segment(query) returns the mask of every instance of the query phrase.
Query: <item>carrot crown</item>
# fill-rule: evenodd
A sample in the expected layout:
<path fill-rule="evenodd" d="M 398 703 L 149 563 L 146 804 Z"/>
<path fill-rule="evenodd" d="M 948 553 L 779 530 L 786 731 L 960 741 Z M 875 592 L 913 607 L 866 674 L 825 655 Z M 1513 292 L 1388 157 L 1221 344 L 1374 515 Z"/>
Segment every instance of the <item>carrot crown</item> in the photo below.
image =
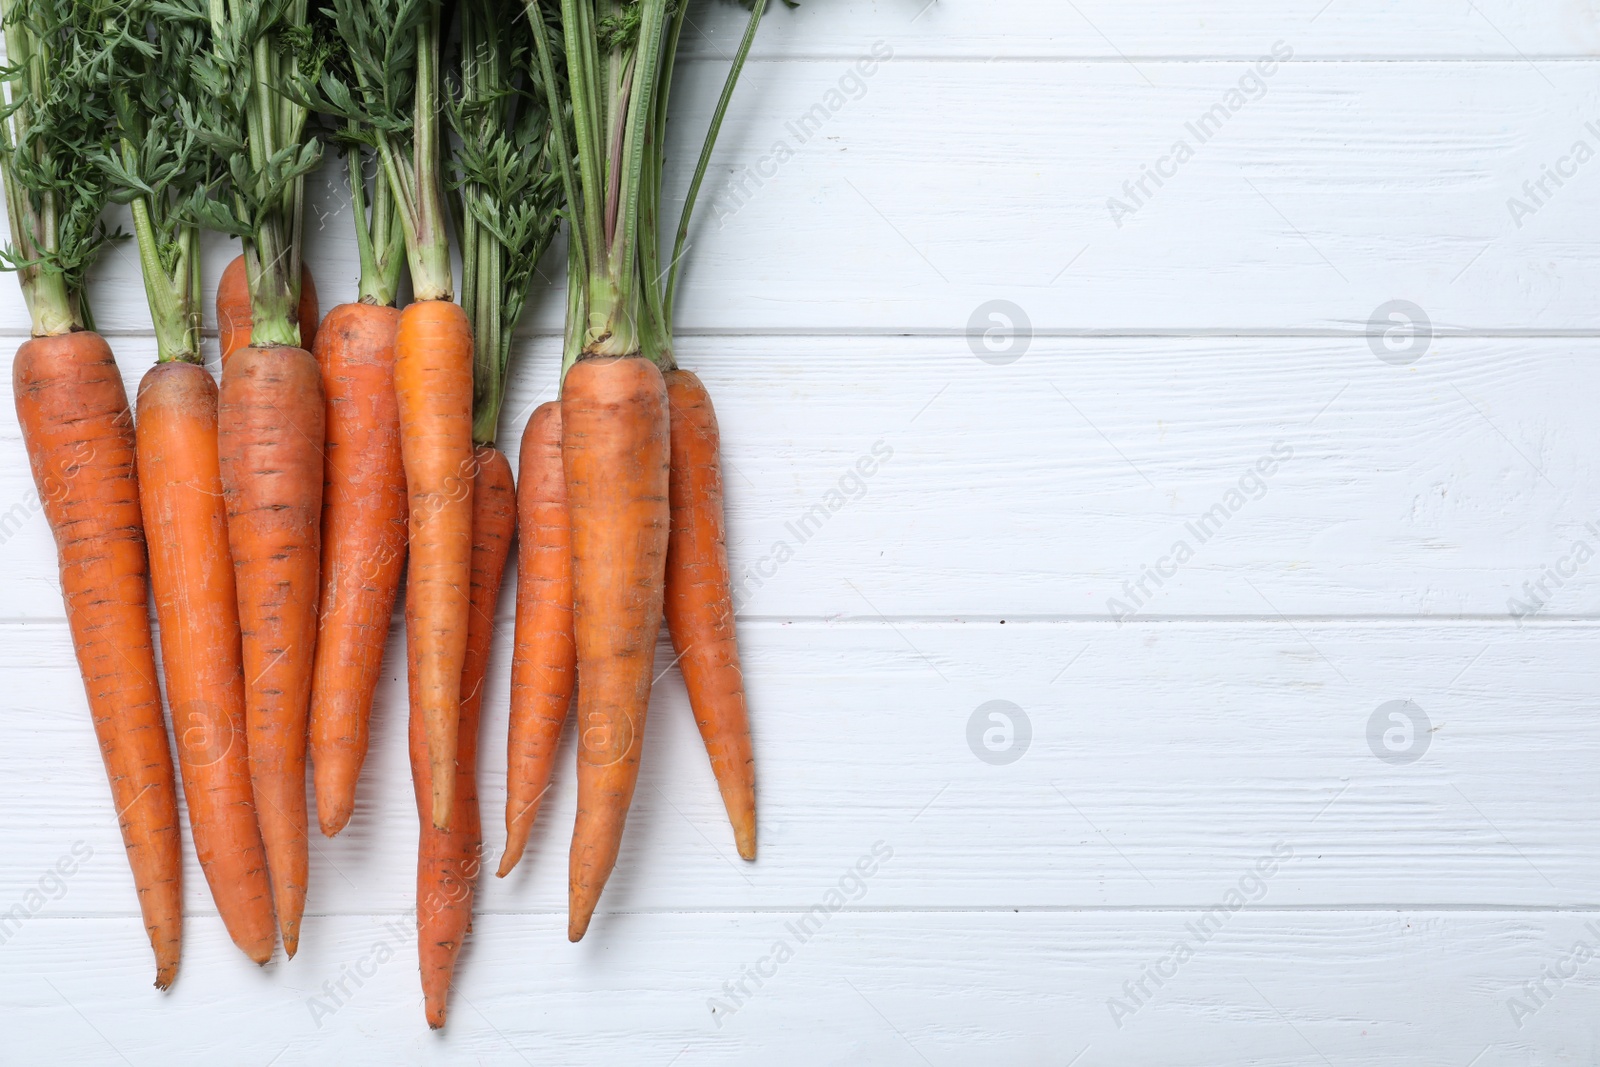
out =
<path fill-rule="evenodd" d="M 209 104 L 194 115 L 208 143 L 226 160 L 228 181 L 196 211 L 204 225 L 241 238 L 253 309 L 252 344 L 300 345 L 298 314 L 301 277 L 301 234 L 305 175 L 320 162 L 321 143 L 306 134 L 305 90 L 315 78 L 325 54 L 307 29 L 307 0 L 207 0 L 213 53 L 196 73 Z"/>
<path fill-rule="evenodd" d="M 671 366 L 670 323 L 672 301 L 693 205 L 734 87 L 768 1 L 754 0 L 747 30 L 702 145 L 699 162 L 681 214 L 672 259 L 663 268 L 659 251 L 659 213 L 668 97 L 678 42 L 688 13 L 689 0 L 559 0 L 568 78 L 564 93 L 549 49 L 536 34 L 539 69 L 553 113 L 570 107 L 577 168 L 563 167 L 572 237 L 569 265 L 569 312 L 563 371 L 583 356 L 643 354 Z M 524 0 L 531 19 L 539 19 L 543 0 Z"/>
<path fill-rule="evenodd" d="M 157 340 L 159 361 L 182 360 L 200 363 L 200 291 L 199 214 L 211 188 L 223 178 L 222 163 L 200 131 L 197 117 L 208 104 L 201 80 L 211 56 L 210 24 L 203 0 L 166 0 L 158 11 L 140 2 L 123 5 L 107 23 L 111 76 L 108 87 L 117 119 L 102 148 L 92 156 L 112 187 L 112 200 L 130 205 L 143 280 Z"/>
<path fill-rule="evenodd" d="M 332 0 L 330 11 L 342 50 L 341 63 L 324 71 L 317 89 L 318 108 L 356 125 L 374 149 L 397 207 L 416 300 L 451 299 L 454 293 L 448 231 L 440 184 L 440 132 L 437 114 L 441 27 L 441 0 Z"/>
<path fill-rule="evenodd" d="M 558 228 L 562 187 L 558 170 L 559 134 L 531 68 L 534 35 L 551 33 L 542 16 L 534 23 L 503 7 L 502 0 L 461 0 L 458 74 L 447 110 L 458 142 L 451 159 L 463 264 L 462 303 L 474 333 L 474 442 L 493 443 L 508 371 L 513 330 L 523 311 L 532 275 Z"/>
<path fill-rule="evenodd" d="M 85 275 L 108 242 L 122 235 L 110 232 L 100 217 L 110 193 L 103 172 L 80 165 L 99 145 L 114 119 L 108 94 L 103 24 L 113 5 L 75 0 L 0 0 L 8 62 L 0 72 L 7 94 L 0 112 L 0 176 L 4 186 L 11 243 L 0 255 L 0 269 L 17 271 L 35 336 L 56 335 L 94 326 L 84 289 Z"/>

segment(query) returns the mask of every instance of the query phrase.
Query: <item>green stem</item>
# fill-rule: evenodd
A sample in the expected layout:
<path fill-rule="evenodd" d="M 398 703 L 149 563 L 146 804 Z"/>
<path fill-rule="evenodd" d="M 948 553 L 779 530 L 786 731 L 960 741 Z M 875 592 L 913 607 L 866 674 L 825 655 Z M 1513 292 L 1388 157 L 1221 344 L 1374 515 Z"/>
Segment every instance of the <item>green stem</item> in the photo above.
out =
<path fill-rule="evenodd" d="M 412 179 L 409 187 L 414 194 L 413 209 L 404 219 L 415 300 L 450 300 L 453 296 L 453 275 L 449 252 L 449 235 L 439 184 L 438 71 L 440 31 L 440 9 L 436 1 L 428 18 L 418 27 L 416 84 L 412 136 Z"/>
<path fill-rule="evenodd" d="M 680 266 L 694 206 L 711 158 L 712 152 L 737 82 L 756 35 L 767 0 L 755 0 L 745 33 L 727 76 L 704 141 L 682 210 L 672 249 L 672 258 L 668 266 L 663 316 L 669 330 L 672 317 Z"/>
<path fill-rule="evenodd" d="M 157 343 L 157 361 L 163 363 L 177 360 L 199 363 L 201 359 L 191 321 L 190 307 L 186 305 L 183 289 L 187 288 L 189 272 L 187 263 L 179 261 L 176 279 L 169 275 L 161 261 L 150 208 L 145 198 L 138 198 L 130 204 L 143 279 Z"/>

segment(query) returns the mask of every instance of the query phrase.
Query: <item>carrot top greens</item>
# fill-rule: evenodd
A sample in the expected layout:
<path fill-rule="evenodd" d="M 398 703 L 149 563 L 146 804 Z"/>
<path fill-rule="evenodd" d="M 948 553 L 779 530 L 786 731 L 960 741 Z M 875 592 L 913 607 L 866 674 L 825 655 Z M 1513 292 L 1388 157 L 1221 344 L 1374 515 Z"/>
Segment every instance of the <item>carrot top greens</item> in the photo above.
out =
<path fill-rule="evenodd" d="M 228 179 L 195 212 L 203 225 L 241 238 L 252 303 L 252 343 L 298 346 L 302 341 L 297 319 L 301 280 L 301 238 L 305 175 L 320 162 L 321 144 L 306 132 L 307 109 L 302 102 L 326 55 L 307 30 L 307 0 L 208 0 L 206 11 L 211 30 L 212 53 L 194 65 L 194 77 L 207 106 L 194 112 L 199 134 L 223 159 Z M 156 17 L 187 18 L 191 12 L 182 3 L 151 0 Z"/>
<path fill-rule="evenodd" d="M 112 51 L 104 46 L 105 22 L 117 11 L 113 0 L 0 0 L 8 63 L 1 71 L 7 95 L 0 109 L 0 166 L 12 243 L 0 254 L 0 269 L 17 271 L 36 336 L 51 336 L 94 326 L 84 289 L 85 275 L 107 243 L 121 235 L 110 232 L 100 216 L 111 195 L 104 173 L 80 164 L 98 148 L 114 116 L 106 88 L 114 72 Z"/>
<path fill-rule="evenodd" d="M 213 187 L 224 178 L 223 163 L 201 131 L 200 115 L 208 105 L 199 73 L 211 60 L 210 22 L 202 0 L 168 0 L 157 9 L 142 3 L 124 3 L 107 23 L 106 45 L 115 59 L 108 89 L 116 117 L 102 147 L 91 155 L 111 186 L 111 199 L 130 204 L 141 270 L 158 346 L 158 360 L 200 362 L 201 289 L 198 221 Z"/>
<path fill-rule="evenodd" d="M 543 38 L 535 36 L 540 73 L 552 112 L 571 111 L 576 169 L 562 167 L 571 227 L 568 333 L 562 373 L 583 356 L 644 354 L 668 367 L 671 363 L 670 321 L 672 301 L 693 205 L 724 115 L 768 0 L 754 0 L 749 23 L 702 144 L 699 161 L 679 221 L 672 260 L 663 267 L 659 251 L 659 218 L 669 91 L 678 43 L 690 0 L 560 0 L 567 74 L 565 92 L 557 80 L 554 60 Z M 542 0 L 524 0 L 531 19 L 541 19 Z"/>
<path fill-rule="evenodd" d="M 416 300 L 452 299 L 453 275 L 449 251 L 449 235 L 439 177 L 440 131 L 437 114 L 441 41 L 441 6 L 438 0 L 331 0 L 330 12 L 343 50 L 339 62 L 324 70 L 315 91 L 319 109 L 352 123 L 376 153 L 398 210 Z"/>
<path fill-rule="evenodd" d="M 533 76 L 534 35 L 553 32 L 542 17 L 533 23 L 499 0 L 461 0 L 458 75 L 448 112 L 459 143 L 451 158 L 463 260 L 462 303 L 474 333 L 474 442 L 485 445 L 494 439 L 509 366 L 513 330 L 524 308 L 532 274 L 559 226 L 562 189 L 558 159 L 562 137 L 551 119 L 545 96 Z"/>

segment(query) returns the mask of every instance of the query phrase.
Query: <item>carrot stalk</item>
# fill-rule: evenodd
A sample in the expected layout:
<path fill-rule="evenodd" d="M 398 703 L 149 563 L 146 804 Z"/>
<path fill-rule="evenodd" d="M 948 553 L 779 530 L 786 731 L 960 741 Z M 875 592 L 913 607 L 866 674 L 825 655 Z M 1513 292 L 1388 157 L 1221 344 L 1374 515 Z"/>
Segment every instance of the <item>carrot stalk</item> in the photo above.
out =
<path fill-rule="evenodd" d="M 219 282 L 215 302 L 221 359 L 224 366 L 235 352 L 251 343 L 253 316 L 251 305 L 251 292 L 245 256 L 241 254 L 233 258 L 226 266 Z M 297 316 L 302 336 L 302 347 L 312 351 L 320 320 L 318 297 L 309 267 L 302 264 Z"/>
<path fill-rule="evenodd" d="M 576 652 L 573 633 L 570 525 L 562 463 L 561 404 L 551 401 L 535 409 L 523 434 L 520 451 L 518 497 L 518 585 L 507 748 L 506 846 L 497 875 L 505 877 L 519 862 L 553 772 L 561 732 L 569 712 L 576 679 Z"/>
<path fill-rule="evenodd" d="M 655 640 L 662 619 L 664 571 L 670 520 L 668 504 L 669 430 L 666 389 L 659 369 L 648 359 L 582 359 L 567 375 L 561 402 L 563 460 L 571 527 L 574 630 L 578 669 L 577 719 L 579 732 L 578 810 L 569 860 L 569 940 L 582 938 L 619 854 L 622 832 L 636 783 L 650 690 Z"/>
<path fill-rule="evenodd" d="M 711 400 L 701 380 L 691 372 L 676 369 L 665 372 L 671 423 L 670 534 L 665 581 L 665 617 L 696 720 L 726 807 L 740 856 L 753 861 L 756 851 L 754 764 L 742 674 L 736 638 L 723 509 L 719 432 Z"/>
<path fill-rule="evenodd" d="M 510 466 L 504 455 L 488 445 L 476 451 L 473 493 L 472 561 L 467 650 L 460 682 L 461 694 L 453 810 L 448 831 L 437 828 L 432 817 L 432 766 L 421 702 L 413 700 L 409 731 L 409 746 L 420 829 L 417 884 L 418 949 L 427 1021 L 434 1030 L 445 1025 L 449 991 L 457 958 L 470 928 L 476 884 L 481 868 L 482 838 L 476 779 L 479 723 L 498 596 L 516 525 L 517 510 Z M 412 619 L 408 616 L 408 652 L 414 652 L 418 644 L 410 640 Z M 410 673 L 413 686 L 420 678 L 419 672 Z"/>

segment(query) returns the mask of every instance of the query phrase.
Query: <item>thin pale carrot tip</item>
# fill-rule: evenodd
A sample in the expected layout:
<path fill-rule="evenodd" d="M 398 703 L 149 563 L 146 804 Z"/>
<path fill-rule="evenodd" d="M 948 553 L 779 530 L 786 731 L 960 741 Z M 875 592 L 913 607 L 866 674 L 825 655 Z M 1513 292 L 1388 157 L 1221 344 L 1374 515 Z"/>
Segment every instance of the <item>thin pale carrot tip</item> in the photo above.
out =
<path fill-rule="evenodd" d="M 169 988 L 175 979 L 178 965 L 174 963 L 158 967 L 158 973 L 154 984 L 157 989 L 165 991 Z"/>
<path fill-rule="evenodd" d="M 736 846 L 740 857 L 748 861 L 756 860 L 756 834 L 754 825 L 735 827 Z"/>
<path fill-rule="evenodd" d="M 334 806 L 324 814 L 321 803 L 318 807 L 318 820 L 321 831 L 327 838 L 333 838 L 346 827 L 352 815 L 351 807 L 342 804 Z"/>
<path fill-rule="evenodd" d="M 589 927 L 598 898 L 580 900 L 575 892 L 569 898 L 569 921 L 568 936 L 570 942 L 575 943 L 581 940 Z"/>
<path fill-rule="evenodd" d="M 440 787 L 436 786 L 433 792 L 433 801 L 432 820 L 435 828 L 442 831 L 449 831 L 454 804 L 452 796 L 442 791 Z"/>
<path fill-rule="evenodd" d="M 520 860 L 523 850 L 520 846 L 515 852 L 509 850 L 503 854 L 496 875 L 500 878 L 504 878 L 514 869 Z"/>

